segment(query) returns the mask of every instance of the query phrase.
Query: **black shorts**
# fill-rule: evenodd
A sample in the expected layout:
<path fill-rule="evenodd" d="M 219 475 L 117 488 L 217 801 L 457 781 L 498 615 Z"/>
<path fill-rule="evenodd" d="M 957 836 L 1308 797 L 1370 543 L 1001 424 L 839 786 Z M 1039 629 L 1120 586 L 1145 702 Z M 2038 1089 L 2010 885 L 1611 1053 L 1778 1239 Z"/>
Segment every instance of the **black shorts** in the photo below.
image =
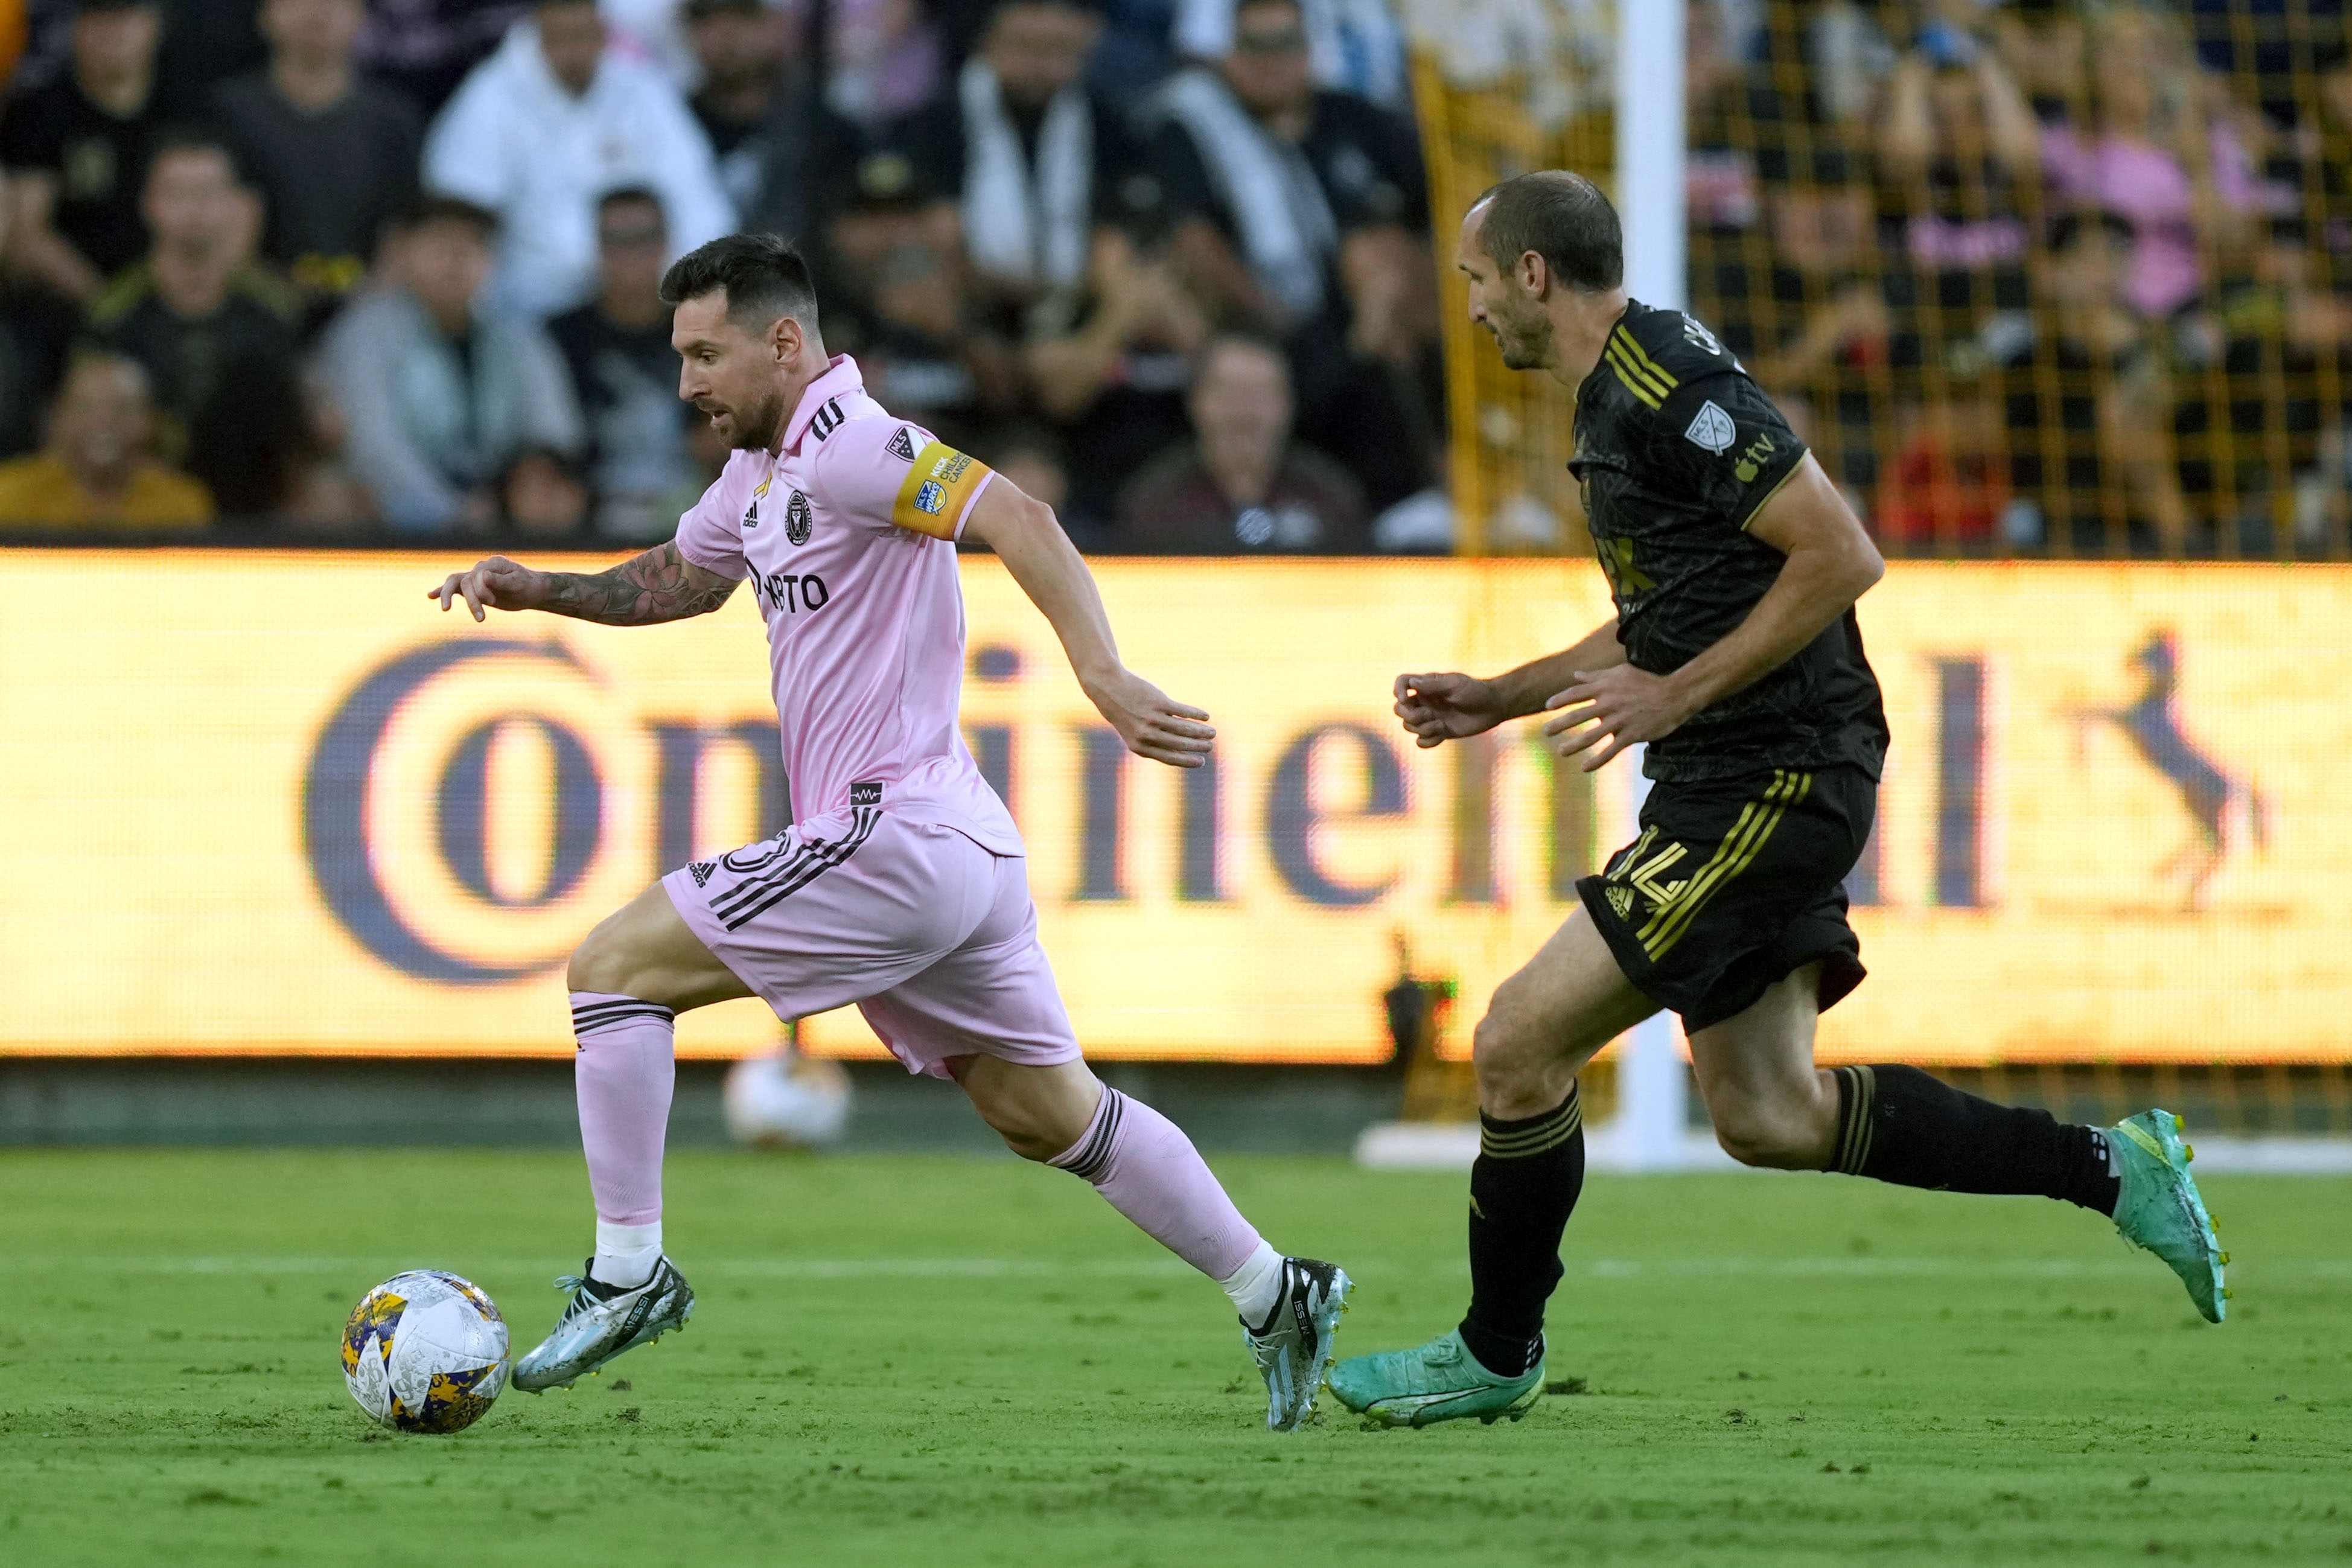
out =
<path fill-rule="evenodd" d="M 1772 984 L 1808 963 L 1822 964 L 1818 1006 L 1824 1011 L 1854 989 L 1864 976 L 1843 883 L 1864 847 L 1874 816 L 1876 784 L 1857 768 L 1832 767 L 1811 772 L 1776 770 L 1725 780 L 1661 781 L 1654 785 L 1639 814 L 1640 837 L 1612 858 L 1601 874 L 1579 879 L 1578 892 L 1627 976 L 1644 994 L 1682 1016 L 1686 1030 L 1703 1029 L 1748 1009 Z"/>

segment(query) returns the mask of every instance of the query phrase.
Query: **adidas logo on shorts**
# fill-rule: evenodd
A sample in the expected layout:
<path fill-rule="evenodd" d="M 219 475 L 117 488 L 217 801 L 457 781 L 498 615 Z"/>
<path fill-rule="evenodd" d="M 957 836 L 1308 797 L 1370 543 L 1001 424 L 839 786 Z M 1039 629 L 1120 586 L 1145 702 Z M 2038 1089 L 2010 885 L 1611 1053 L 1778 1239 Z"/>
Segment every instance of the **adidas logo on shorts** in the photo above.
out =
<path fill-rule="evenodd" d="M 701 861 L 691 863 L 688 868 L 698 889 L 707 888 L 709 880 L 715 873 L 717 867 L 715 862 Z"/>

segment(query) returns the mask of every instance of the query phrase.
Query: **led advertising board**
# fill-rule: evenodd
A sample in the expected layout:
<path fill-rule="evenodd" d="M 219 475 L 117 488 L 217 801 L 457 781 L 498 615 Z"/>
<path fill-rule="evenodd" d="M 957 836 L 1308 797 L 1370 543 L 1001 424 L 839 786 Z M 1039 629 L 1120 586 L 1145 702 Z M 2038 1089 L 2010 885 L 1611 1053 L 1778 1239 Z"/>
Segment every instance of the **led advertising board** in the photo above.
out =
<path fill-rule="evenodd" d="M 0 766 L 0 1052 L 58 1054 L 568 1055 L 562 961 L 587 929 L 666 868 L 762 837 L 787 820 L 760 628 L 749 595 L 698 622 L 628 630 L 534 616 L 444 617 L 422 595 L 452 562 L 413 554 L 0 551 L 0 709 L 9 741 Z M 2352 747 L 2352 573 L 2325 567 L 1898 564 L 1864 605 L 1864 626 L 1895 731 L 1874 842 L 1850 883 L 1871 981 L 1822 1022 L 1824 1060 L 2352 1060 L 2352 818 L 2333 773 Z M 1381 995 L 1402 970 L 1459 980 L 1454 1052 L 1487 994 L 1574 906 L 1573 881 L 1631 837 L 1632 782 L 1622 762 L 1594 776 L 1551 765 L 1530 722 L 1472 744 L 1416 751 L 1388 712 L 1399 670 L 1496 669 L 1577 637 L 1608 613 L 1598 572 L 1585 562 L 1102 562 L 1096 567 L 1127 658 L 1218 724 L 1216 766 L 1185 774 L 1125 754 L 1075 687 L 1049 628 L 992 560 L 968 558 L 967 736 L 1027 837 L 1043 934 L 1083 1039 L 1102 1058 L 1370 1063 L 1389 1054 Z M 748 1001 L 688 1016 L 680 1054 L 729 1058 L 765 1047 L 775 1022 Z M 853 1009 L 804 1021 L 810 1048 L 840 1056 L 879 1052 Z"/>

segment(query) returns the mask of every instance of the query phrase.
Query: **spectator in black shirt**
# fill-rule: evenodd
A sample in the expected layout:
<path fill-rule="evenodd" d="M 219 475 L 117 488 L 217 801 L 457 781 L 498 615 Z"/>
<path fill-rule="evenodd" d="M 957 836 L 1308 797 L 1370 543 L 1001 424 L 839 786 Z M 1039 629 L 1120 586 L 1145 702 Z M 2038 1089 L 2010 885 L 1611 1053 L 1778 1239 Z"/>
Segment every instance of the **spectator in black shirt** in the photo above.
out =
<path fill-rule="evenodd" d="M 1210 320 L 1163 256 L 1139 248 L 1120 228 L 1106 227 L 1097 233 L 1086 293 L 1058 298 L 1034 314 L 1024 356 L 1039 406 L 1060 426 L 1069 456 L 1068 506 L 1056 508 L 1076 531 L 1108 523 L 1120 486 L 1146 461 L 1188 435 L 1186 401 L 1193 356 L 1210 336 Z"/>
<path fill-rule="evenodd" d="M 408 96 L 428 118 L 441 108 L 470 70 L 499 46 L 510 26 L 531 10 L 531 0 L 370 0 L 368 24 L 360 42 L 360 60 L 372 76 Z"/>
<path fill-rule="evenodd" d="M 373 258 L 383 227 L 415 195 L 423 128 L 415 108 L 397 93 L 354 75 L 354 44 L 366 15 L 362 0 L 265 0 L 259 20 L 271 49 L 268 68 L 223 83 L 215 92 L 215 110 L 235 141 L 242 165 L 265 199 L 267 216 L 261 251 L 316 300 L 335 301 L 358 284 Z"/>
<path fill-rule="evenodd" d="M 79 0 L 71 27 L 71 68 L 57 80 L 13 98 L 0 124 L 0 159 L 9 170 L 8 261 L 16 276 L 79 306 L 96 298 L 109 278 L 137 261 L 148 245 L 139 209 L 150 142 L 158 121 L 153 99 L 161 19 L 153 0 Z"/>
<path fill-rule="evenodd" d="M 240 184 L 233 159 L 223 143 L 196 133 L 178 133 L 158 142 L 147 171 L 142 211 L 154 239 L 149 258 L 121 274 L 93 303 L 86 323 L 91 338 L 146 366 L 165 423 L 166 452 L 211 489 L 225 516 L 260 517 L 275 513 L 291 489 L 306 445 L 301 397 L 294 363 L 299 301 L 289 286 L 253 263 L 252 249 L 259 216 L 257 198 Z"/>
<path fill-rule="evenodd" d="M 1178 262 L 1220 316 L 1254 321 L 1287 343 L 1297 391 L 1300 433 L 1348 462 L 1381 508 L 1426 485 L 1434 450 L 1435 273 L 1427 249 L 1425 181 L 1412 121 L 1354 95 L 1315 88 L 1298 0 L 1244 0 L 1236 9 L 1233 53 L 1214 68 L 1186 70 L 1160 93 L 1156 139 Z"/>
<path fill-rule="evenodd" d="M 961 258 L 953 247 L 923 225 L 911 226 L 882 253 L 869 284 L 870 329 L 858 355 L 870 391 L 898 416 L 918 421 L 945 442 L 968 448 L 978 444 L 987 425 L 1022 401 L 1016 362 L 1009 345 L 978 323 Z"/>
<path fill-rule="evenodd" d="M 826 302 L 828 346 L 856 355 L 876 398 L 961 450 L 977 450 L 992 422 L 1022 412 L 1030 400 L 1016 342 L 982 318 L 973 300 L 950 210 L 938 204 L 904 153 L 882 148 L 861 159 L 852 171 L 845 200 L 827 225 L 827 249 L 838 267 L 838 286 Z"/>
<path fill-rule="evenodd" d="M 689 103 L 719 161 L 721 184 L 740 212 L 751 210 L 762 182 L 761 134 L 778 108 L 790 47 L 789 26 L 782 10 L 764 0 L 686 0 L 679 9 L 688 42 L 702 75 Z"/>
<path fill-rule="evenodd" d="M 595 531 L 604 538 L 625 542 L 658 542 L 674 532 L 678 514 L 692 504 L 702 485 L 688 447 L 691 407 L 677 398 L 678 359 L 670 343 L 670 310 L 658 295 L 669 237 L 657 195 L 646 187 L 625 187 L 604 195 L 597 206 L 599 292 L 592 301 L 550 321 L 549 331 L 567 363 L 588 435 Z"/>
<path fill-rule="evenodd" d="M 258 17 L 265 0 L 163 0 L 163 31 L 157 71 L 157 93 L 161 111 L 171 121 L 200 117 L 208 110 L 214 91 L 223 81 L 261 68 L 268 50 Z"/>
<path fill-rule="evenodd" d="M 1139 153 L 1118 106 L 1083 80 L 1087 61 L 1103 30 L 1098 0 L 1002 0 L 994 5 L 977 53 L 962 66 L 955 89 L 895 129 L 890 140 L 908 155 L 928 188 L 959 204 L 965 249 L 982 292 L 1016 306 L 1080 287 L 1087 273 L 1091 238 L 1099 225 L 1128 220 L 1160 205 L 1160 186 L 1140 165 Z"/>
<path fill-rule="evenodd" d="M 1157 152 L 1162 162 L 1177 237 L 1189 267 L 1219 295 L 1218 303 L 1286 334 L 1309 322 L 1349 314 L 1339 271 L 1343 242 L 1381 227 L 1426 233 L 1425 182 L 1412 125 L 1353 94 L 1317 89 L 1310 75 L 1307 36 L 1297 0 L 1247 0 L 1237 9 L 1233 53 L 1214 69 L 1188 70 L 1171 80 L 1157 105 Z"/>
<path fill-rule="evenodd" d="M 846 195 L 865 144 L 863 132 L 824 103 L 803 62 L 793 57 L 793 24 L 784 10 L 767 0 L 686 0 L 681 9 L 687 37 L 703 76 L 688 104 L 712 146 L 721 184 L 746 231 L 773 232 L 795 238 L 820 273 L 820 294 L 829 292 L 822 242 L 826 216 Z"/>

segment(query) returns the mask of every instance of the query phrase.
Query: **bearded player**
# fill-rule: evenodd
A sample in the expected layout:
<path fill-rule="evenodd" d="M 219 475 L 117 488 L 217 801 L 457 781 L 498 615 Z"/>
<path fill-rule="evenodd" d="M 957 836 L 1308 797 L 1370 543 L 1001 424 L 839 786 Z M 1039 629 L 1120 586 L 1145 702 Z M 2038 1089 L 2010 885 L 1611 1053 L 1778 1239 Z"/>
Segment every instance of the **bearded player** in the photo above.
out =
<path fill-rule="evenodd" d="M 1651 780 L 1635 841 L 1578 885 L 1582 905 L 1524 968 L 1499 986 L 1473 1041 L 1483 1131 L 1470 1184 L 1471 1302 L 1460 1327 L 1417 1349 L 1355 1358 L 1334 1368 L 1329 1384 L 1346 1405 L 1393 1425 L 1521 1415 L 1543 1389 L 1544 1306 L 1563 1273 L 1558 1249 L 1582 1183 L 1584 1153 L 1576 1073 L 1608 1040 L 1664 1007 L 1682 1016 L 1696 1079 L 1723 1148 L 1747 1165 L 1846 1173 L 1926 1189 L 2045 1195 L 2092 1209 L 2176 1269 L 2207 1320 L 2224 1314 L 2221 1255 L 2169 1112 L 2146 1111 L 2110 1130 L 2061 1124 L 2042 1110 L 1999 1107 L 1904 1065 L 1814 1068 L 1815 1019 L 1864 979 L 1843 885 L 1869 835 L 1888 731 L 1853 607 L 1885 568 L 1860 523 L 1768 397 L 1700 323 L 1626 298 L 1617 214 L 1589 180 L 1542 171 L 1495 186 L 1465 216 L 1458 252 L 1473 317 L 1494 334 L 1510 368 L 1543 372 L 1575 393 L 1574 473 L 1617 615 L 1575 646 L 1488 680 L 1451 673 L 1399 677 L 1395 711 L 1424 749 L 1547 710 L 1557 752 L 1591 770 L 1638 742 Z"/>
<path fill-rule="evenodd" d="M 986 542 L 1051 624 L 1089 699 L 1135 753 L 1180 769 L 1203 765 L 1214 741 L 1205 712 L 1177 702 L 1122 665 L 1091 576 L 1047 507 L 868 397 L 854 360 L 826 355 L 809 274 L 796 252 L 773 236 L 734 235 L 676 262 L 661 284 L 683 365 L 679 390 L 734 449 L 726 468 L 667 543 L 598 574 L 546 574 L 494 556 L 429 592 L 445 608 L 540 610 L 609 625 L 653 625 L 716 611 L 748 577 L 764 614 L 794 823 L 779 837 L 673 870 L 589 934 L 568 966 L 582 1131 L 597 1218 L 595 1251 L 551 1336 L 515 1363 L 515 1385 L 530 1391 L 563 1384 L 687 1321 L 695 1298 L 663 1248 L 661 1173 L 677 1013 L 754 994 L 788 1020 L 854 1003 L 908 1070 L 954 1079 L 1014 1152 L 1076 1173 L 1143 1230 L 1218 1282 L 1233 1302 L 1269 1390 L 1268 1426 L 1292 1430 L 1310 1414 L 1350 1281 L 1331 1264 L 1279 1255 L 1245 1222 L 1183 1132 L 1151 1108 L 1103 1085 L 1087 1069 L 1039 943 L 1020 836 L 963 742 L 957 722 L 964 631 L 954 540 Z"/>

